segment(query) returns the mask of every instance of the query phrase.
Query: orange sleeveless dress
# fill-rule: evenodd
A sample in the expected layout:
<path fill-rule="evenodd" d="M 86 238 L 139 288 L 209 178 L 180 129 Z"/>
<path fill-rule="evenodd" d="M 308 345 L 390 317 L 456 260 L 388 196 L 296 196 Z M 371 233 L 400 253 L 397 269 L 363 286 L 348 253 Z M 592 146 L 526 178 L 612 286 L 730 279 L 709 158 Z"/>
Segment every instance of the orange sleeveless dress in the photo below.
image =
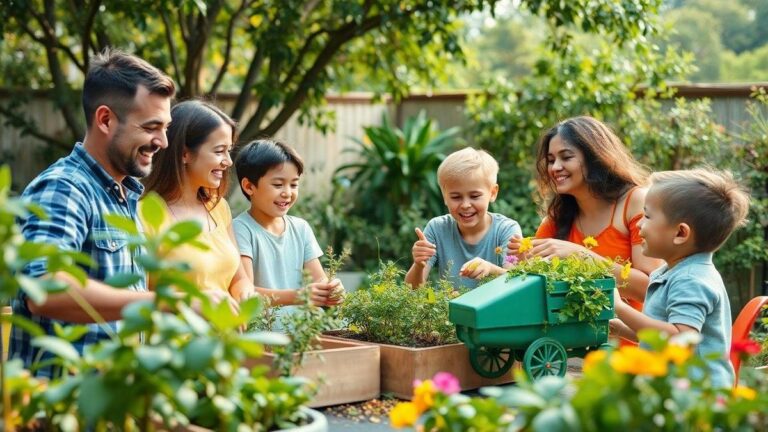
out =
<path fill-rule="evenodd" d="M 594 237 L 599 244 L 591 249 L 596 253 L 607 258 L 626 260 L 631 260 L 633 246 L 643 243 L 639 233 L 638 221 L 642 218 L 642 214 L 638 214 L 629 219 L 627 213 L 631 196 L 636 188 L 632 188 L 627 194 L 623 211 L 623 221 L 628 230 L 628 234 L 620 232 L 614 225 L 614 219 L 617 202 L 613 205 L 611 220 L 608 226 Z M 545 219 L 537 229 L 536 238 L 554 238 L 556 233 L 555 223 L 549 219 Z M 586 236 L 582 233 L 574 223 L 566 240 L 581 245 Z M 638 311 L 642 311 L 643 303 L 632 299 L 624 299 L 628 304 Z M 622 345 L 627 341 L 622 340 Z"/>

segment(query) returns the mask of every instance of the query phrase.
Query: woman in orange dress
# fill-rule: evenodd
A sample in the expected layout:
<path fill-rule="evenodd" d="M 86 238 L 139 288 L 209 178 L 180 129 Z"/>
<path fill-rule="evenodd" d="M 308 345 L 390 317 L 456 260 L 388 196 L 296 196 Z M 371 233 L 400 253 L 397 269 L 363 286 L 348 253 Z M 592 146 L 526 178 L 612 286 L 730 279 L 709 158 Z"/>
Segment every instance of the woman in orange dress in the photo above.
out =
<path fill-rule="evenodd" d="M 620 292 L 634 308 L 641 310 L 647 287 L 649 274 L 661 265 L 661 261 L 643 255 L 637 223 L 642 216 L 646 191 L 644 187 L 649 172 L 634 159 L 628 150 L 610 128 L 592 117 L 581 116 L 564 120 L 548 131 L 539 141 L 537 153 L 537 179 L 539 192 L 543 200 L 546 215 L 539 227 L 527 256 L 564 257 L 581 252 L 633 263 L 629 274 L 622 276 L 622 265 L 617 263 L 614 267 L 615 279 L 624 285 Z M 513 238 L 509 244 L 510 254 L 518 254 L 521 239 Z M 590 248 L 584 247 L 584 240 L 589 237 L 595 238 L 597 245 Z"/>

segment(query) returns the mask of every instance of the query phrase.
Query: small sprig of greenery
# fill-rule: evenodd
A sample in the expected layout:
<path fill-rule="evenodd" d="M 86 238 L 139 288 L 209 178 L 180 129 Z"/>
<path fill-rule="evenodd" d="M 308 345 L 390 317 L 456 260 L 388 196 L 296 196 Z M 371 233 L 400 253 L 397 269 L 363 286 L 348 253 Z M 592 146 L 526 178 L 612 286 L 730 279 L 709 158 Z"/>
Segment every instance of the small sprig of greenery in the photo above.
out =
<path fill-rule="evenodd" d="M 334 253 L 334 248 L 330 245 L 326 248 L 327 265 L 328 269 L 327 274 L 329 282 L 333 280 L 338 272 L 343 266 L 351 255 L 351 249 L 347 247 L 343 248 L 342 252 L 337 257 Z M 336 301 L 344 297 L 344 288 L 341 286 L 337 286 L 329 296 L 330 300 Z"/>
<path fill-rule="evenodd" d="M 458 342 L 455 333 L 455 327 L 448 319 L 448 302 L 460 294 L 448 280 L 440 280 L 434 284 L 429 282 L 416 289 L 403 282 L 404 271 L 391 262 L 382 265 L 378 271 L 370 275 L 371 285 L 366 289 L 360 289 L 350 294 L 340 308 L 342 319 L 348 323 L 348 329 L 366 341 L 407 346 L 434 346 Z"/>
<path fill-rule="evenodd" d="M 602 311 L 610 309 L 611 305 L 610 299 L 606 293 L 595 286 L 593 281 L 599 279 L 612 278 L 614 261 L 610 259 L 600 258 L 584 253 L 576 253 L 563 259 L 556 257 L 546 259 L 537 256 L 522 261 L 518 263 L 508 271 L 507 280 L 520 276 L 524 277 L 529 274 L 536 274 L 546 277 L 546 289 L 549 294 L 555 289 L 555 282 L 566 282 L 570 287 L 565 297 L 565 305 L 559 312 L 559 317 L 562 322 L 575 317 L 580 321 L 594 322 Z"/>

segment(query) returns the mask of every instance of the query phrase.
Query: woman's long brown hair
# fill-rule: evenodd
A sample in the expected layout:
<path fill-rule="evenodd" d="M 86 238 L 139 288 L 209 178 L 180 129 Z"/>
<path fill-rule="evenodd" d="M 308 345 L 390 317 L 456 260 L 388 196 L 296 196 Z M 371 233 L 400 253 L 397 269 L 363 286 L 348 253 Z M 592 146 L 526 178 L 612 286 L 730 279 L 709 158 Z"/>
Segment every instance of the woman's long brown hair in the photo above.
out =
<path fill-rule="evenodd" d="M 537 180 L 539 193 L 545 206 L 545 214 L 555 223 L 557 239 L 567 239 L 579 211 L 577 201 L 572 195 L 558 194 L 548 172 L 548 153 L 551 140 L 557 135 L 568 144 L 578 149 L 583 153 L 585 162 L 584 177 L 590 191 L 593 195 L 609 202 L 615 202 L 632 187 L 646 184 L 649 174 L 648 170 L 633 157 L 627 148 L 610 128 L 598 120 L 588 116 L 580 116 L 564 120 L 545 133 L 539 140 L 537 154 Z"/>

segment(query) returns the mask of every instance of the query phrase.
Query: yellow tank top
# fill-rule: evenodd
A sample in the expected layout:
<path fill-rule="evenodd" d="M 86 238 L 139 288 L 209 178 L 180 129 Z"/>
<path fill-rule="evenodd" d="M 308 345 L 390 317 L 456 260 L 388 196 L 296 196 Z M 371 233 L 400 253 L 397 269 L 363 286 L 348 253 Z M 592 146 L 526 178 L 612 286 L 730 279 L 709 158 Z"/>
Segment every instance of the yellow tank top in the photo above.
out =
<path fill-rule="evenodd" d="M 232 222 L 231 212 L 226 200 L 222 199 L 209 211 L 215 226 L 211 231 L 203 231 L 196 240 L 208 246 L 208 250 L 203 250 L 191 245 L 183 245 L 171 251 L 166 259 L 187 262 L 191 268 L 188 276 L 201 290 L 212 289 L 218 289 L 229 291 L 230 284 L 240 264 L 240 256 L 237 248 L 231 238 L 229 232 Z M 178 222 L 171 216 L 164 223 L 161 229 L 165 229 Z M 142 218 L 141 222 L 147 234 L 155 234 Z"/>

